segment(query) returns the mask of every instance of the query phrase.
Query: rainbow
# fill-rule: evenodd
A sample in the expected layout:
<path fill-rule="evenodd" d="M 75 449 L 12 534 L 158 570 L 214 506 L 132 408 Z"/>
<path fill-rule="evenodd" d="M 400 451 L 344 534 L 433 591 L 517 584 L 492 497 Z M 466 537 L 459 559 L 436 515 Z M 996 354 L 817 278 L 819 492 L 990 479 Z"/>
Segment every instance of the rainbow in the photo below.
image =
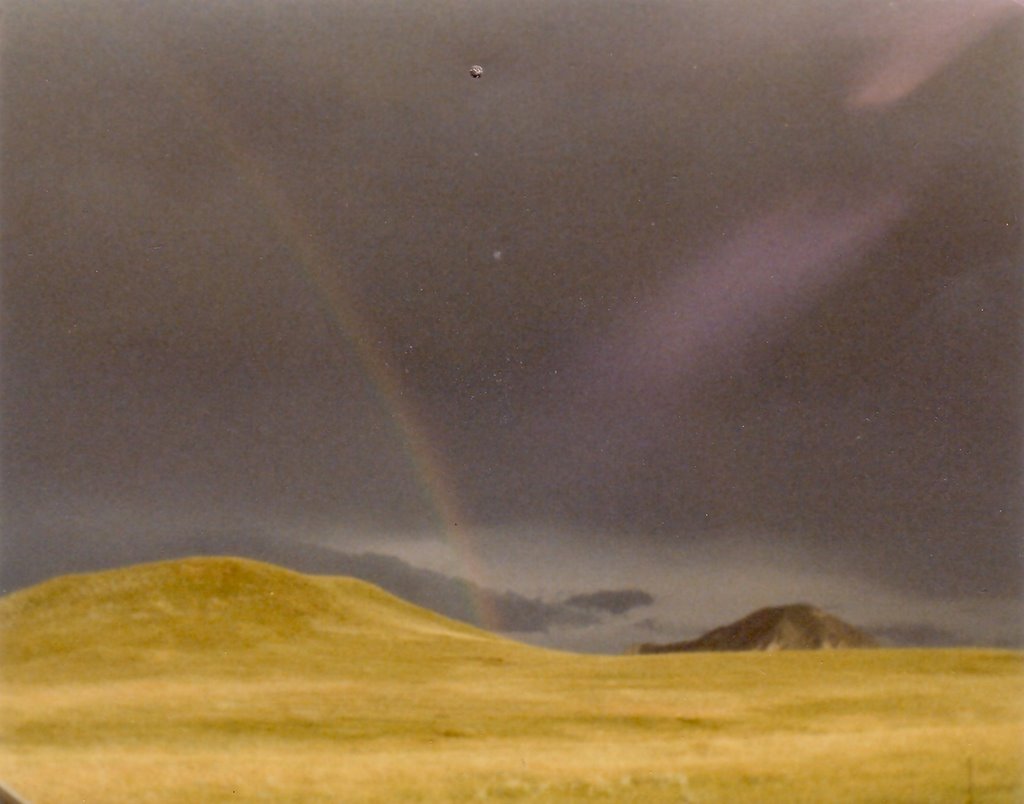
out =
<path fill-rule="evenodd" d="M 489 630 L 501 630 L 502 623 L 491 596 L 484 592 L 488 575 L 483 561 L 477 554 L 456 491 L 452 473 L 404 389 L 400 377 L 374 345 L 380 342 L 369 320 L 353 303 L 352 295 L 320 243 L 316 233 L 265 164 L 244 143 L 199 84 L 187 81 L 165 49 L 157 45 L 146 53 L 165 85 L 185 110 L 204 125 L 236 171 L 259 199 L 278 235 L 291 250 L 308 281 L 338 332 L 352 345 L 360 365 L 388 414 L 423 495 L 430 507 L 437 530 L 455 552 L 467 581 L 465 586 L 467 602 L 478 623 Z"/>

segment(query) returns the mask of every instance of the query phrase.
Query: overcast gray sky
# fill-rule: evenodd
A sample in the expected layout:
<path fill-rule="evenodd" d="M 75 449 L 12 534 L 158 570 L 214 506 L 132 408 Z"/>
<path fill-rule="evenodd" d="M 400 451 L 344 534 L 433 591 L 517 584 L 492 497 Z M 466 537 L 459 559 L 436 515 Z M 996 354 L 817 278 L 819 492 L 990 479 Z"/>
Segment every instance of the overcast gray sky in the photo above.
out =
<path fill-rule="evenodd" d="M 881 626 L 949 628 L 963 641 L 1014 640 L 1021 583 L 1022 98 L 1024 9 L 1014 0 L 790 2 L 341 2 L 123 2 L 4 2 L 2 41 L 2 579 L 5 590 L 60 572 L 175 553 L 183 544 L 239 547 L 238 533 L 273 542 L 283 561 L 304 542 L 401 558 L 415 578 L 428 571 L 554 604 L 600 591 L 648 592 L 656 601 L 596 622 L 588 602 L 542 639 L 589 650 L 651 638 L 651 629 L 698 629 L 753 607 L 837 593 L 842 615 Z"/>

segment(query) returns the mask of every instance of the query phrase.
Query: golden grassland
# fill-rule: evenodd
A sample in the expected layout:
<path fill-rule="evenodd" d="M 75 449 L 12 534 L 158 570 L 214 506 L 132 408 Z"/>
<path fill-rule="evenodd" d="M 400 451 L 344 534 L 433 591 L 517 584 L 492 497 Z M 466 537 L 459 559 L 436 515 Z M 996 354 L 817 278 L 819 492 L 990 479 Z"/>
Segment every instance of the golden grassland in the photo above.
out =
<path fill-rule="evenodd" d="M 33 802 L 478 801 L 1018 802 L 1024 798 L 1024 659 L 1019 653 L 993 650 L 880 650 L 631 656 L 587 656 L 541 650 L 508 641 L 416 608 L 358 580 L 306 576 L 239 559 L 193 559 L 57 580 L 1 599 L 0 777 Z"/>

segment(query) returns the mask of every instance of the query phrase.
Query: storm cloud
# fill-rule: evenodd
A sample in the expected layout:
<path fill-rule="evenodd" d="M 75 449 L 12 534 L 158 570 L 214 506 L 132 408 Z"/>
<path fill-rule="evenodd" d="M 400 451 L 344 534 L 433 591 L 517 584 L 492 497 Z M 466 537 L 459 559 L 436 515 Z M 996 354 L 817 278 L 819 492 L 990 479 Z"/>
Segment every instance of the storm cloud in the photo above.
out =
<path fill-rule="evenodd" d="M 481 534 L 504 532 L 541 550 L 550 532 L 582 554 L 674 555 L 700 563 L 724 539 L 740 538 L 845 578 L 876 581 L 914 599 L 1010 601 L 1021 593 L 1022 187 L 1023 10 L 1017 2 L 847 3 L 646 2 L 224 3 L 13 2 L 7 3 L 0 52 L 2 270 L 0 332 L 3 564 L 36 579 L 52 571 L 54 556 L 127 555 L 117 544 L 162 545 L 158 532 L 253 531 L 378 555 L 377 573 L 416 576 L 386 563 L 401 543 L 461 540 L 470 558 L 447 574 L 487 591 L 506 549 Z M 501 598 L 509 619 L 539 628 L 596 611 L 563 605 L 579 589 L 611 588 L 595 577 L 576 583 L 571 560 L 556 596 Z M 656 566 L 637 564 L 618 588 L 651 590 Z M 455 598 L 437 578 L 436 601 Z"/>
<path fill-rule="evenodd" d="M 627 589 L 623 590 L 602 590 L 589 593 L 573 595 L 565 601 L 566 605 L 582 609 L 608 612 L 614 614 L 623 614 L 637 607 L 649 606 L 654 602 L 654 598 L 648 593 L 637 589 Z"/>

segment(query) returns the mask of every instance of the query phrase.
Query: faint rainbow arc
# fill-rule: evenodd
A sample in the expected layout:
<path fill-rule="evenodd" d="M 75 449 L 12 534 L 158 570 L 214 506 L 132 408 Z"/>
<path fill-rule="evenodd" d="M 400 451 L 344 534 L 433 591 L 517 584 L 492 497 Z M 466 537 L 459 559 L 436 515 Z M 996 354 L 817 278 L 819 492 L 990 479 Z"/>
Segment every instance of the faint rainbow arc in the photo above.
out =
<path fill-rule="evenodd" d="M 479 623 L 490 630 L 501 630 L 501 620 L 492 597 L 486 593 L 486 569 L 474 550 L 466 520 L 455 492 L 451 473 L 405 394 L 401 379 L 374 347 L 377 340 L 372 326 L 353 304 L 340 279 L 329 271 L 330 261 L 321 248 L 316 235 L 284 191 L 272 180 L 269 168 L 244 146 L 222 115 L 217 114 L 215 104 L 196 86 L 185 81 L 174 62 L 159 48 L 148 53 L 163 69 L 165 84 L 186 111 L 193 113 L 205 126 L 235 169 L 260 200 L 274 228 L 293 252 L 307 279 L 315 289 L 334 324 L 353 347 L 362 368 L 390 415 L 420 487 L 431 506 L 445 542 L 454 548 L 457 557 L 468 577 L 467 600 Z"/>

